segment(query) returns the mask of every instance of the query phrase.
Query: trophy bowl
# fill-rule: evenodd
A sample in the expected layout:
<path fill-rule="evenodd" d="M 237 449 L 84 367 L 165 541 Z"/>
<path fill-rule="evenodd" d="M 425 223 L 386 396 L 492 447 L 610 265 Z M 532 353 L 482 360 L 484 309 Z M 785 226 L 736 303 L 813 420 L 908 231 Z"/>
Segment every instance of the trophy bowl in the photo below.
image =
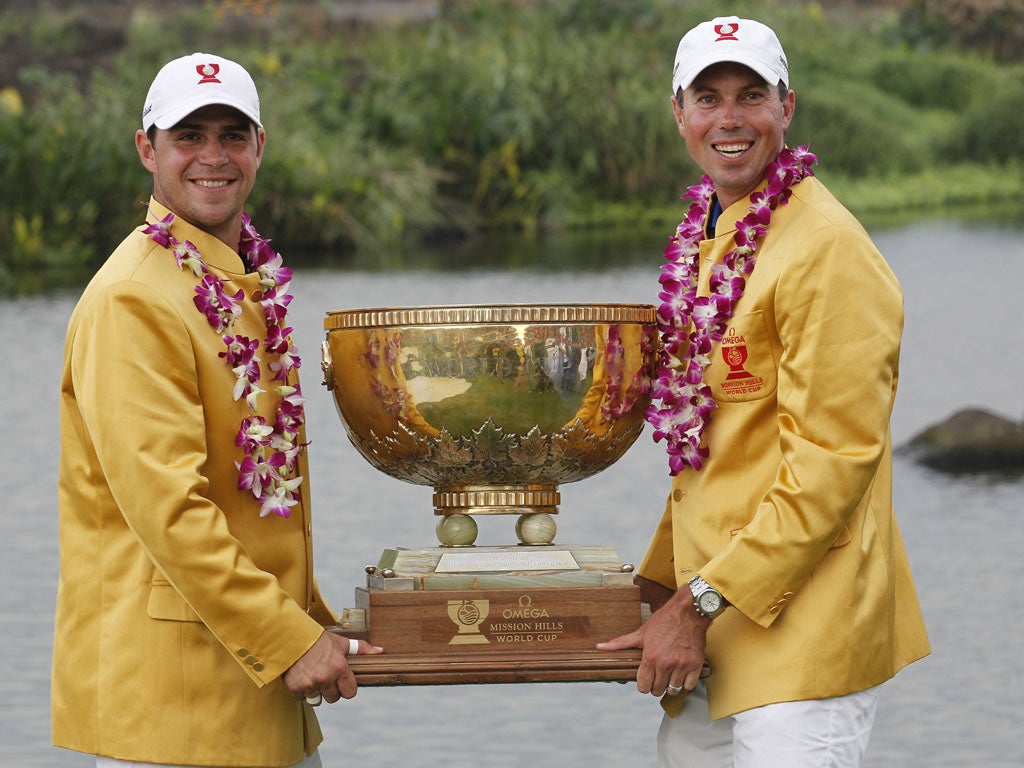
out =
<path fill-rule="evenodd" d="M 642 432 L 656 365 L 658 340 L 654 306 L 633 304 L 505 304 L 354 309 L 328 312 L 324 321 L 326 337 L 322 345 L 324 384 L 330 390 L 350 440 L 370 464 L 390 476 L 414 484 L 432 486 L 438 538 L 443 546 L 472 546 L 478 533 L 473 515 L 518 514 L 517 534 L 521 544 L 552 544 L 561 484 L 581 480 L 600 472 L 618 460 Z"/>

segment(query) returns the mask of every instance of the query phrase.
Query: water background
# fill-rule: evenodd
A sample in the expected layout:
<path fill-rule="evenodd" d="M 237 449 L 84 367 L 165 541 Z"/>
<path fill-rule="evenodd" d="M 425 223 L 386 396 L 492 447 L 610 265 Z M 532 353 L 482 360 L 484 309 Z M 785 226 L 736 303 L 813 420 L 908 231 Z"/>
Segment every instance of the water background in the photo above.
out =
<path fill-rule="evenodd" d="M 1024 597 L 1024 478 L 948 477 L 896 459 L 895 500 L 933 643 L 933 656 L 904 670 L 885 689 L 869 753 L 869 767 L 1017 767 L 1024 765 L 1020 726 L 1024 702 Z M 387 305 L 517 302 L 654 302 L 662 236 L 638 241 L 621 269 L 595 246 L 596 271 L 551 271 L 542 268 L 374 273 L 300 269 L 291 288 L 296 297 L 290 316 L 304 361 L 311 457 L 316 569 L 321 589 L 337 610 L 350 605 L 365 564 L 375 562 L 382 548 L 434 545 L 431 489 L 395 481 L 370 467 L 348 442 L 318 373 L 323 314 L 329 310 Z M 8 372 L 0 405 L 0 486 L 5 503 L 0 520 L 0 539 L 11 544 L 0 564 L 0 767 L 37 768 L 93 766 L 91 759 L 49 746 L 49 671 L 57 569 L 56 504 L 59 375 L 64 329 L 77 295 L 66 294 L 0 302 L 0 323 Z M 584 683 L 423 687 L 362 689 L 355 700 L 319 708 L 325 767 L 400 761 L 415 768 L 603 766 L 652 766 L 660 707 L 629 684 Z M 932 222 L 873 234 L 904 286 L 906 313 L 900 392 L 892 419 L 897 444 L 962 407 L 980 406 L 1019 420 L 1024 412 L 1024 328 L 1017 295 L 1024 282 L 1024 231 Z M 663 457 L 648 430 L 620 462 L 595 478 L 563 486 L 557 543 L 613 545 L 626 562 L 639 562 L 663 506 L 668 479 Z M 513 543 L 512 518 L 481 519 L 480 544 Z"/>

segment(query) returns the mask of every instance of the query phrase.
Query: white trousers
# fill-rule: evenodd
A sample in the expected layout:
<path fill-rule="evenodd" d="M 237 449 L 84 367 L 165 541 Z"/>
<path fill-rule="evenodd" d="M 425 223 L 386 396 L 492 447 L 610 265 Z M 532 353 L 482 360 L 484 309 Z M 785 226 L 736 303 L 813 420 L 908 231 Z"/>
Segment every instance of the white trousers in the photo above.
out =
<path fill-rule="evenodd" d="M 182 766 L 166 764 L 157 764 L 132 761 L 124 761 L 102 756 L 97 756 L 97 768 L 193 768 L 188 766 Z M 312 754 L 290 768 L 322 768 L 322 764 L 318 752 Z"/>
<path fill-rule="evenodd" d="M 676 718 L 664 717 L 658 736 L 658 758 L 660 768 L 861 768 L 866 752 L 877 707 L 880 686 L 856 693 L 829 699 L 789 702 L 767 705 L 714 721 L 710 719 L 705 686 L 702 681 L 690 695 Z"/>

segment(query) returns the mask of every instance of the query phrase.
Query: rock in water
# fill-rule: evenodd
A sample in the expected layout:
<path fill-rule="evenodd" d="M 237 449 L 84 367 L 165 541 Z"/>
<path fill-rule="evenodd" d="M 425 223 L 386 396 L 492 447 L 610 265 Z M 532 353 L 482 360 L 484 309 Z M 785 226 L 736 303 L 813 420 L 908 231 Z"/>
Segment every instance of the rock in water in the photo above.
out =
<path fill-rule="evenodd" d="M 925 429 L 900 448 L 899 453 L 923 465 L 945 472 L 1024 471 L 1024 425 L 981 409 L 967 409 L 956 412 L 945 421 Z"/>

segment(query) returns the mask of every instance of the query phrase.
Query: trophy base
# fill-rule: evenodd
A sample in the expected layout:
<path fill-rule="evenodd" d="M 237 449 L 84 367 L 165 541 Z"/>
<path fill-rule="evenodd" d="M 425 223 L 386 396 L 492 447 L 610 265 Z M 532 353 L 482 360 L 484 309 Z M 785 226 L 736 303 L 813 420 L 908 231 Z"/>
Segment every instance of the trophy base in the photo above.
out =
<path fill-rule="evenodd" d="M 641 650 L 597 651 L 596 643 L 636 630 L 642 623 L 640 592 L 632 583 L 632 566 L 620 564 L 612 550 L 602 547 L 566 548 L 477 547 L 463 553 L 444 548 L 386 550 L 377 566 L 369 568 L 366 588 L 356 588 L 356 607 L 346 611 L 337 632 L 384 647 L 383 655 L 349 657 L 349 663 L 360 685 L 426 685 L 483 683 L 615 681 L 635 681 Z"/>
<path fill-rule="evenodd" d="M 497 652 L 482 656 L 449 652 L 442 655 L 418 654 L 364 656 L 350 657 L 349 664 L 360 686 L 442 685 L 530 683 L 547 682 L 634 682 L 641 657 L 641 650 L 615 651 L 580 650 L 575 651 L 521 652 Z"/>

